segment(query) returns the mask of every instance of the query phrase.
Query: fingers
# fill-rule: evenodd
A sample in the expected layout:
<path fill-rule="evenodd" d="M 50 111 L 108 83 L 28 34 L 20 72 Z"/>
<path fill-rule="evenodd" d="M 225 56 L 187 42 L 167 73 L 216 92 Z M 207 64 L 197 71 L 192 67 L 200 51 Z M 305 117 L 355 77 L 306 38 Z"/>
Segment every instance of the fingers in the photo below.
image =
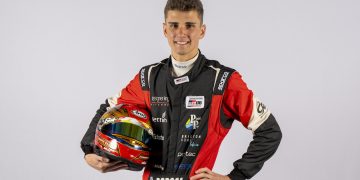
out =
<path fill-rule="evenodd" d="M 196 175 L 195 175 L 190 178 L 190 180 L 194 180 L 207 179 L 211 179 L 211 175 L 206 173 L 200 173 Z"/>
<path fill-rule="evenodd" d="M 107 162 L 105 163 L 110 162 L 110 161 L 111 160 L 105 157 L 100 157 L 102 158 L 98 160 L 100 161 L 105 162 Z"/>
<path fill-rule="evenodd" d="M 110 161 L 108 158 L 96 155 L 97 154 L 87 154 L 85 157 L 85 161 L 92 167 L 97 170 L 103 173 L 114 171 L 122 169 L 127 168 L 127 164 L 124 163 L 119 161 L 114 162 L 110 162 Z"/>
<path fill-rule="evenodd" d="M 190 180 L 202 180 L 204 179 L 209 180 L 207 179 L 214 180 L 229 180 L 231 179 L 227 176 L 226 176 L 219 174 L 216 173 L 211 171 L 209 168 L 201 168 L 196 171 L 195 172 L 196 175 L 195 175 L 191 177 L 190 176 Z"/>
<path fill-rule="evenodd" d="M 126 163 L 122 162 L 116 162 L 116 163 L 110 166 L 103 170 L 105 171 L 103 171 L 104 173 L 116 171 L 123 169 L 127 169 L 128 167 L 128 165 Z"/>
<path fill-rule="evenodd" d="M 195 173 L 197 174 L 193 176 L 189 179 L 192 180 L 196 180 L 207 179 L 211 179 L 213 174 L 213 173 L 210 169 L 206 168 L 202 168 L 198 169 Z"/>
<path fill-rule="evenodd" d="M 105 157 L 99 156 L 96 154 L 88 154 L 85 156 L 85 160 L 88 161 L 98 161 L 103 162 L 107 162 L 111 161 L 109 159 Z"/>
<path fill-rule="evenodd" d="M 205 167 L 206 168 L 202 168 L 198 169 L 195 173 L 197 174 L 202 173 L 214 174 L 213 173 L 209 168 Z"/>
<path fill-rule="evenodd" d="M 108 169 L 112 169 L 115 165 L 116 166 L 120 164 L 126 164 L 124 163 L 119 161 L 113 162 L 103 162 L 99 161 L 98 163 L 98 167 L 97 165 L 99 171 L 103 173 L 109 172 L 110 170 Z"/>

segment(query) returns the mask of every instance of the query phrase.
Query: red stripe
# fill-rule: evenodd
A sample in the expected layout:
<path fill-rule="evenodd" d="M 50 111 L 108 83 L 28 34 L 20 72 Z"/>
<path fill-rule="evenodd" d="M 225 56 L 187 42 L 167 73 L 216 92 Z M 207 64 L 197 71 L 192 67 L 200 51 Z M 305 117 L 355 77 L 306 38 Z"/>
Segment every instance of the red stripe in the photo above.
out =
<path fill-rule="evenodd" d="M 222 141 L 228 132 L 230 130 L 225 128 L 221 125 L 220 118 L 220 114 L 222 98 L 222 95 L 213 95 L 212 99 L 210 112 L 208 120 L 208 130 L 207 135 L 201 148 L 194 163 L 189 176 L 190 177 L 194 175 L 195 171 L 201 168 L 208 167 L 206 168 L 212 169 L 214 165 L 218 152 L 220 146 Z"/>

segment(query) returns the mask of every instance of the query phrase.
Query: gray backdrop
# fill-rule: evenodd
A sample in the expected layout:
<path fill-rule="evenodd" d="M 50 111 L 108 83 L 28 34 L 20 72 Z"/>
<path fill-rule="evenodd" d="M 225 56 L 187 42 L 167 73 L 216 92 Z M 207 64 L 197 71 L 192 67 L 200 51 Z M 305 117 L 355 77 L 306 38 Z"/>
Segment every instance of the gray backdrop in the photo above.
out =
<path fill-rule="evenodd" d="M 76 179 L 140 179 L 142 173 L 125 171 L 103 174 L 92 169 L 85 163 L 79 143 L 99 105 L 108 97 L 117 93 L 129 82 L 142 66 L 156 62 L 168 56 L 170 51 L 162 32 L 164 0 L 140 1 L 96 0 L 59 0 L 55 1 L 37 0 L 0 0 L 0 130 L 0 179 L 49 179 L 53 180 Z M 304 0 L 300 1 L 278 0 L 247 0 L 243 1 L 227 0 L 204 0 L 205 18 L 207 33 L 199 47 L 208 58 L 220 60 L 223 64 L 238 69 L 249 86 L 274 113 L 283 131 L 283 140 L 276 154 L 253 179 L 260 180 L 276 179 L 283 180 L 298 180 L 313 179 L 317 180 L 360 179 L 360 151 L 358 110 L 360 97 L 359 67 L 360 53 L 360 2 L 356 0 Z M 232 129 L 222 145 L 214 169 L 218 173 L 227 174 L 232 168 L 232 162 L 241 157 L 252 137 L 251 132 L 235 122 Z"/>

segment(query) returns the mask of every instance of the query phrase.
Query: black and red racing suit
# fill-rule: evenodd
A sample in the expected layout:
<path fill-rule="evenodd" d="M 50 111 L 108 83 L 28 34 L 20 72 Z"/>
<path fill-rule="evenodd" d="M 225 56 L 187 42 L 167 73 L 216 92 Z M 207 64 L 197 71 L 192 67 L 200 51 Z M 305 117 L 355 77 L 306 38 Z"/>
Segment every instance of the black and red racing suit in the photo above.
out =
<path fill-rule="evenodd" d="M 86 154 L 92 152 L 95 129 L 98 120 L 107 108 L 123 103 L 135 104 L 143 108 L 148 109 L 152 116 L 152 125 L 154 133 L 151 156 L 145 169 L 143 176 L 144 180 L 178 179 L 185 180 L 194 175 L 196 170 L 204 167 L 213 168 L 221 142 L 227 134 L 230 129 L 234 119 L 238 120 L 247 128 L 253 131 L 253 140 L 250 144 L 246 153 L 238 160 L 233 163 L 234 169 L 227 175 L 232 179 L 248 179 L 255 175 L 262 167 L 265 161 L 273 155 L 280 143 L 282 133 L 274 117 L 263 103 L 259 101 L 247 87 L 239 73 L 232 69 L 224 66 L 213 60 L 208 60 L 204 55 L 200 54 L 192 69 L 181 77 L 172 77 L 171 72 L 171 57 L 158 63 L 144 67 L 126 87 L 115 97 L 107 99 L 105 104 L 101 105 L 82 140 L 81 147 Z"/>

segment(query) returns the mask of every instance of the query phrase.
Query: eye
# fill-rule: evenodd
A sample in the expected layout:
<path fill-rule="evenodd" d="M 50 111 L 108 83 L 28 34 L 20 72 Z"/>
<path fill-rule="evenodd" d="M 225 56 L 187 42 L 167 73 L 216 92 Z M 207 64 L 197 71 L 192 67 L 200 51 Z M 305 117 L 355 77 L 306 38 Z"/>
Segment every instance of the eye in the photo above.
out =
<path fill-rule="evenodd" d="M 171 29 L 177 29 L 178 28 L 178 24 L 174 23 L 171 23 L 170 26 Z"/>
<path fill-rule="evenodd" d="M 186 29 L 190 29 L 195 27 L 195 25 L 193 24 L 186 24 Z"/>

